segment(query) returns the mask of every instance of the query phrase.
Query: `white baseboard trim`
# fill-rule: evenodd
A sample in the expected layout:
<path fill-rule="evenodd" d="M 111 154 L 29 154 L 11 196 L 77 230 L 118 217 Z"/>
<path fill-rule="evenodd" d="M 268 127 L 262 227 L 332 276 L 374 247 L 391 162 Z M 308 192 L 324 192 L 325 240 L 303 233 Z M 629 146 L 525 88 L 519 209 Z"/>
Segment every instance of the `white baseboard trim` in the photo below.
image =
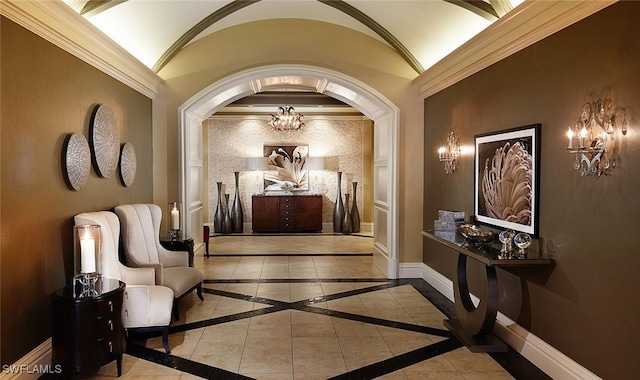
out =
<path fill-rule="evenodd" d="M 60 373 L 60 367 L 52 366 L 51 362 L 52 346 L 52 340 L 49 338 L 15 363 L 10 365 L 4 365 L 0 374 L 0 380 L 35 380 L 47 373 Z"/>
<path fill-rule="evenodd" d="M 555 379 L 585 379 L 600 380 L 602 379 L 544 341 L 501 313 L 498 314 L 493 332 L 510 346 L 548 375 Z M 421 278 L 438 291 L 453 302 L 454 298 L 453 282 L 432 268 L 423 263 L 400 263 L 400 278 Z M 479 299 L 472 295 L 472 299 L 476 305 Z"/>

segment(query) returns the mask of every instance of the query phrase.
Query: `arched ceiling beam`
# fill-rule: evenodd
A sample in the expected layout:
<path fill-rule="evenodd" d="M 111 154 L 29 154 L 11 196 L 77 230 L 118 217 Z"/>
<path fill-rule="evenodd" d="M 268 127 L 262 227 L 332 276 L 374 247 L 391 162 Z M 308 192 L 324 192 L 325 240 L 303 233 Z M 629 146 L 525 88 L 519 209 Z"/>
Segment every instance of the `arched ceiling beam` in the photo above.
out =
<path fill-rule="evenodd" d="M 93 16 L 109 9 L 128 0 L 88 0 L 84 6 L 79 13 L 83 16 Z"/>
<path fill-rule="evenodd" d="M 492 22 L 497 20 L 499 16 L 496 11 L 492 5 L 482 0 L 443 0 L 455 5 L 459 6 L 472 12 Z"/>
<path fill-rule="evenodd" d="M 393 47 L 410 66 L 419 74 L 424 73 L 424 68 L 420 63 L 411 53 L 396 37 L 374 20 L 354 7 L 341 0 L 318 0 L 319 2 L 332 7 L 352 17 L 369 28 L 377 34 Z"/>
<path fill-rule="evenodd" d="M 224 6 L 208 16 L 190 29 L 175 42 L 172 45 L 159 59 L 155 64 L 152 69 L 156 73 L 160 71 L 176 54 L 194 38 L 216 22 L 231 14 L 260 0 L 235 0 L 225 6 Z"/>

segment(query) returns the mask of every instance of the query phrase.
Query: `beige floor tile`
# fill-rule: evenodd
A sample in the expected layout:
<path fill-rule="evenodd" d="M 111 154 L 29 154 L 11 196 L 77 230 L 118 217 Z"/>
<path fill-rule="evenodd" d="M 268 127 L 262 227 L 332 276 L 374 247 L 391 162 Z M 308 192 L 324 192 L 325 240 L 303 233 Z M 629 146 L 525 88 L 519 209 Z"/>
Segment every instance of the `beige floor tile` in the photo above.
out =
<path fill-rule="evenodd" d="M 321 324 L 292 324 L 291 336 L 294 338 L 301 338 L 324 337 L 336 337 L 336 332 L 334 326 L 331 324 L 323 323 L 325 324 L 319 323 Z"/>
<path fill-rule="evenodd" d="M 292 325 L 301 324 L 327 324 L 334 325 L 330 316 L 313 313 L 296 310 L 291 310 L 291 321 Z"/>
<path fill-rule="evenodd" d="M 355 370 L 366 366 L 372 364 L 391 358 L 392 354 L 389 352 L 373 352 L 371 353 L 360 353 L 348 355 L 345 355 L 344 359 L 348 370 L 349 371 Z"/>
<path fill-rule="evenodd" d="M 345 358 L 356 356 L 365 356 L 382 353 L 391 356 L 391 352 L 384 339 L 380 336 L 338 336 L 341 349 Z"/>
<path fill-rule="evenodd" d="M 241 355 L 216 354 L 204 353 L 195 353 L 190 359 L 199 362 L 221 369 L 234 373 L 238 373 L 241 359 Z"/>
<path fill-rule="evenodd" d="M 332 320 L 338 337 L 356 337 L 365 336 L 382 337 L 382 336 L 376 326 L 371 324 L 367 324 L 362 322 L 347 320 L 333 317 Z"/>

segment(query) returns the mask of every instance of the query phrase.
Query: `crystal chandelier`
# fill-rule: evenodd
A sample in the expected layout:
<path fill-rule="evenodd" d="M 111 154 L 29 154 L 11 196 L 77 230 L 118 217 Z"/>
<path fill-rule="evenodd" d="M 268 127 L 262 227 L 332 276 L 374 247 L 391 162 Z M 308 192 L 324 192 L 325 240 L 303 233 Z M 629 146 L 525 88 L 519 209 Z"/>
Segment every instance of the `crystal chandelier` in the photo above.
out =
<path fill-rule="evenodd" d="M 299 129 L 305 125 L 303 121 L 304 116 L 298 113 L 296 113 L 294 107 L 290 106 L 280 106 L 276 115 L 273 114 L 269 115 L 269 125 L 277 131 L 294 131 Z"/>

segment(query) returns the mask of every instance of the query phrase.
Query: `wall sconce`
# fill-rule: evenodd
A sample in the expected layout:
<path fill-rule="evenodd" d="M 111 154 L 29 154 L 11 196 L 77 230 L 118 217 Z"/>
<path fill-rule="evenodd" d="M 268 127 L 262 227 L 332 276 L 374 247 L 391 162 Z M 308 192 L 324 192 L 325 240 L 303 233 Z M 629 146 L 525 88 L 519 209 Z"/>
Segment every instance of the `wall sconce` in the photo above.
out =
<path fill-rule="evenodd" d="M 179 202 L 171 202 L 168 204 L 169 216 L 169 224 L 168 237 L 170 241 L 176 241 L 181 240 L 181 220 L 180 215 L 182 211 L 182 204 Z"/>
<path fill-rule="evenodd" d="M 259 173 L 260 171 L 269 169 L 268 158 L 266 157 L 247 157 L 246 163 L 246 167 L 248 171 L 256 171 L 256 191 L 255 195 L 263 194 L 260 190 L 260 180 Z"/>
<path fill-rule="evenodd" d="M 446 146 L 441 146 L 438 150 L 438 157 L 440 161 L 445 163 L 445 173 L 449 174 L 453 173 L 456 169 L 457 165 L 457 160 L 460 155 L 461 151 L 460 143 L 459 139 L 456 135 L 452 129 L 448 134 Z"/>
<path fill-rule="evenodd" d="M 626 135 L 627 131 L 626 113 L 623 107 L 613 108 L 612 100 L 608 96 L 605 100 L 599 99 L 593 103 L 587 102 L 584 106 L 582 112 L 574 128 L 569 127 L 567 134 L 568 140 L 568 152 L 575 154 L 574 169 L 579 170 L 582 176 L 591 175 L 606 175 L 609 169 L 616 167 L 615 151 L 616 131 L 619 127 L 622 135 Z"/>

